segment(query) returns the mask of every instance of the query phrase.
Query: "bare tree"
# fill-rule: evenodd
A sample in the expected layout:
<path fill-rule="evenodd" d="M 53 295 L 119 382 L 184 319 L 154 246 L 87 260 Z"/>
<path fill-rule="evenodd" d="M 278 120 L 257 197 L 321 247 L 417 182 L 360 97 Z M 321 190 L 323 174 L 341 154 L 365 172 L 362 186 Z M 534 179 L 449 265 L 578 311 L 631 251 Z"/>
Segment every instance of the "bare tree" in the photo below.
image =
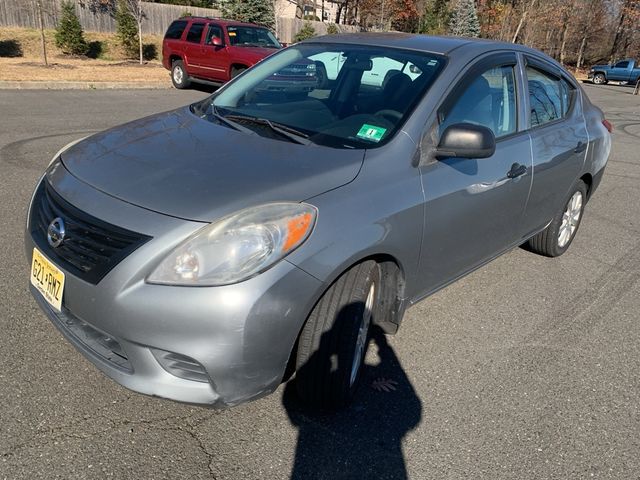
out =
<path fill-rule="evenodd" d="M 616 56 L 620 41 L 624 28 L 625 18 L 626 20 L 627 9 L 626 7 L 628 3 L 632 3 L 628 0 L 624 0 L 620 7 L 621 9 L 618 22 L 615 33 L 614 39 L 612 45 L 611 51 L 609 57 L 610 62 L 614 61 Z"/>
<path fill-rule="evenodd" d="M 17 5 L 18 10 L 26 15 L 30 18 L 35 18 L 36 26 L 39 31 L 40 35 L 41 50 L 42 60 L 45 66 L 49 66 L 45 32 L 45 27 L 50 26 L 52 18 L 55 25 L 56 11 L 51 0 L 35 0 L 27 1 L 25 0 Z M 49 21 L 47 26 L 45 19 Z"/>
<path fill-rule="evenodd" d="M 529 12 L 535 8 L 537 0 L 530 0 L 529 2 L 523 1 L 522 12 L 520 19 L 515 32 L 512 39 L 512 43 L 516 43 L 519 37 L 521 31 L 526 21 Z"/>
<path fill-rule="evenodd" d="M 37 11 L 39 28 L 40 32 L 41 40 L 41 47 L 44 65 L 48 66 L 47 52 L 46 47 L 46 41 L 44 31 L 44 27 L 43 8 L 41 0 L 36 0 L 36 7 Z"/>
<path fill-rule="evenodd" d="M 139 59 L 141 66 L 143 63 L 143 46 L 142 27 L 142 23 L 146 16 L 143 10 L 141 0 L 122 0 L 125 6 L 129 12 L 135 20 L 137 25 L 138 34 L 139 52 Z"/>

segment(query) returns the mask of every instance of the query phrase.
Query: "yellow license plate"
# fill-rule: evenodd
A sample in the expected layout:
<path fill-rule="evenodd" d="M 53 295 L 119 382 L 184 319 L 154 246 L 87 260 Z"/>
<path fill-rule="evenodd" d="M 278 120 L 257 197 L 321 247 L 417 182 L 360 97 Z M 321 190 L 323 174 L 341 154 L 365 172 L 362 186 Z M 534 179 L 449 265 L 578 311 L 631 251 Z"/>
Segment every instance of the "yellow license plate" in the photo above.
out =
<path fill-rule="evenodd" d="M 61 311 L 62 299 L 64 288 L 65 278 L 65 274 L 51 262 L 36 248 L 34 248 L 30 279 L 31 284 L 39 291 L 48 303 L 58 311 Z"/>

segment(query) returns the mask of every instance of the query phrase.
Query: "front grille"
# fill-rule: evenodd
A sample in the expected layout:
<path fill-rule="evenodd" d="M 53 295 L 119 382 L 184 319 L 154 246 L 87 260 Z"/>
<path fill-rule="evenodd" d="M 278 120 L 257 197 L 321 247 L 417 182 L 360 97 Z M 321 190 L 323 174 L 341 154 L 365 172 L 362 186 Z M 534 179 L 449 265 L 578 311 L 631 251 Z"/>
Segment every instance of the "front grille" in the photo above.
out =
<path fill-rule="evenodd" d="M 121 228 L 102 221 L 83 212 L 61 198 L 51 187 L 45 179 L 38 187 L 34 198 L 30 215 L 30 229 L 34 240 L 38 247 L 56 263 L 78 277 L 95 285 L 122 260 L 140 246 L 150 239 L 150 237 Z M 63 243 L 54 249 L 47 240 L 47 231 L 51 221 L 58 217 L 62 218 L 65 226 L 65 234 Z"/>
<path fill-rule="evenodd" d="M 133 373 L 133 368 L 126 354 L 117 340 L 110 336 L 96 329 L 64 308 L 61 312 L 54 311 L 43 299 L 38 302 L 49 312 L 49 316 L 57 327 L 64 332 L 67 337 L 71 338 L 76 345 L 105 361 L 114 367 L 128 373 Z M 36 295 L 37 300 L 42 297 Z"/>

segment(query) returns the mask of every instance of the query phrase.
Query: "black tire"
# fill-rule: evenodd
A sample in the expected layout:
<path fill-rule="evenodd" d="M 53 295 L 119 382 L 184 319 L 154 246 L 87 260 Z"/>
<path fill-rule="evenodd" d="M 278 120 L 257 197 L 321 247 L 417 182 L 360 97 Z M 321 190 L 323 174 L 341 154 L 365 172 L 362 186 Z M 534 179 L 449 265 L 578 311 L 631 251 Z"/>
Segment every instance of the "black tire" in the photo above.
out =
<path fill-rule="evenodd" d="M 230 77 L 232 79 L 244 72 L 247 68 L 248 67 L 237 66 L 238 67 L 233 66 L 235 67 L 232 67 Z"/>
<path fill-rule="evenodd" d="M 184 89 L 189 87 L 191 82 L 189 75 L 188 75 L 183 63 L 181 60 L 175 60 L 172 64 L 171 75 L 171 79 L 173 84 L 175 88 L 180 89 Z"/>
<path fill-rule="evenodd" d="M 594 84 L 603 85 L 608 83 L 608 82 L 605 75 L 602 73 L 595 73 L 593 77 L 593 82 Z"/>
<path fill-rule="evenodd" d="M 378 292 L 381 286 L 379 265 L 373 261 L 366 261 L 355 266 L 343 274 L 324 294 L 312 311 L 302 331 L 299 339 L 296 360 L 296 385 L 299 396 L 309 406 L 325 410 L 334 410 L 347 406 L 357 387 L 362 364 L 366 351 L 369 339 L 367 330 L 364 346 L 359 353 L 356 347 L 363 323 L 368 318 L 372 322 L 378 305 Z M 370 294 L 370 308 L 364 307 Z M 354 371 L 354 361 L 357 357 L 358 363 Z M 355 378 L 351 375 L 355 371 Z"/>
<path fill-rule="evenodd" d="M 327 71 L 324 63 L 320 61 L 315 62 L 316 67 L 317 87 L 319 89 L 324 89 L 328 88 L 329 82 Z"/>
<path fill-rule="evenodd" d="M 547 228 L 527 241 L 527 245 L 528 249 L 539 254 L 550 257 L 556 257 L 564 254 L 571 244 L 578 230 L 583 216 L 587 198 L 587 187 L 583 181 L 578 180 L 570 191 L 566 198 L 562 208 L 556 215 Z M 560 242 L 560 230 L 563 225 L 563 218 L 568 208 L 569 204 L 577 193 L 581 193 L 581 202 L 580 213 L 572 233 L 570 234 L 566 243 Z"/>

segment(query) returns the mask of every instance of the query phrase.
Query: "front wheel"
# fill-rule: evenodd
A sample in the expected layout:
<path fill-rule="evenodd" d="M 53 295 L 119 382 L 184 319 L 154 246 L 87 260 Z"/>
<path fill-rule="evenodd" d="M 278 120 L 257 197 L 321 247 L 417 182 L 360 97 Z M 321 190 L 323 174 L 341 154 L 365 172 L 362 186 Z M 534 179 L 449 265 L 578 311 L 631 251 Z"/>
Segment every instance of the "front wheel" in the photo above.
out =
<path fill-rule="evenodd" d="M 361 369 L 366 352 L 369 338 L 368 334 L 378 303 L 380 284 L 380 269 L 375 261 L 366 261 L 353 267 L 342 275 L 324 294 L 311 313 L 300 335 L 296 360 L 296 386 L 300 397 L 308 404 L 317 408 L 332 410 L 346 406 L 350 401 L 357 386 Z"/>
<path fill-rule="evenodd" d="M 571 190 L 565 202 L 562 210 L 558 212 L 547 228 L 533 237 L 528 242 L 529 249 L 539 254 L 551 257 L 556 257 L 561 255 L 568 249 L 576 234 L 580 224 L 586 202 L 587 188 L 584 182 L 579 180 Z"/>
<path fill-rule="evenodd" d="M 606 76 L 602 73 L 596 73 L 593 78 L 593 83 L 599 85 L 608 83 L 607 82 Z"/>

